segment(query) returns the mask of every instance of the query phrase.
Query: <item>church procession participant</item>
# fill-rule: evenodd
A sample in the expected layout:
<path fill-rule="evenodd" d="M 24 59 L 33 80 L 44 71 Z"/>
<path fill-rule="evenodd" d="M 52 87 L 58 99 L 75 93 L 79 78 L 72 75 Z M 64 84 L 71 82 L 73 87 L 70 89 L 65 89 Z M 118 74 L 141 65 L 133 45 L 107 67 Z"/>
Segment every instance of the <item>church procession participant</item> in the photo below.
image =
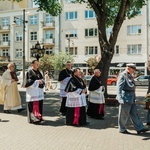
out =
<path fill-rule="evenodd" d="M 81 78 L 81 72 L 79 68 L 77 68 L 73 70 L 74 74 L 72 78 L 69 81 L 67 85 L 65 90 L 67 93 L 66 108 L 67 106 L 66 119 L 66 125 L 76 125 L 74 126 L 86 125 L 90 123 L 86 121 L 86 107 L 85 109 L 86 103 L 86 92 L 87 94 L 86 86 Z"/>
<path fill-rule="evenodd" d="M 135 93 L 135 85 L 134 80 L 132 75 L 133 75 L 136 69 L 136 68 L 135 64 L 127 64 L 126 70 L 121 73 L 118 79 L 117 84 L 117 96 L 116 98 L 120 104 L 119 107 L 118 124 L 120 133 L 127 134 L 132 134 L 126 130 L 126 124 L 129 117 L 130 117 L 133 123 L 134 127 L 137 132 L 137 134 L 139 134 L 143 132 L 149 131 L 149 129 L 145 128 L 139 116 L 138 117 L 137 107 L 135 103 L 136 96 Z"/>
<path fill-rule="evenodd" d="M 105 114 L 104 109 L 105 98 L 104 97 L 104 87 L 101 82 L 100 79 L 100 75 L 101 73 L 99 69 L 95 69 L 94 71 L 94 75 L 91 80 L 89 84 L 89 103 L 87 111 L 87 115 L 93 118 L 98 119 L 105 119 L 103 118 Z"/>
<path fill-rule="evenodd" d="M 4 103 L 4 113 L 11 113 L 11 110 L 17 110 L 18 112 L 19 113 L 24 110 L 26 109 L 24 108 L 22 108 L 21 104 L 21 100 L 17 85 L 17 83 L 18 79 L 16 74 L 14 70 L 15 66 L 13 62 L 9 63 L 7 67 L 9 68 L 3 73 L 1 80 L 1 98 Z"/>
<path fill-rule="evenodd" d="M 66 66 L 66 68 L 61 71 L 59 75 L 58 81 L 60 82 L 60 97 L 62 97 L 61 106 L 59 111 L 63 114 L 61 115 L 64 115 L 65 117 L 66 113 L 66 105 L 65 107 L 66 103 L 66 97 L 67 99 L 66 95 L 67 93 L 65 91 L 66 86 L 69 80 L 73 73 L 71 69 L 72 66 L 70 61 L 67 61 Z"/>
<path fill-rule="evenodd" d="M 32 61 L 32 68 L 27 72 L 26 77 L 26 79 L 27 77 L 25 86 L 26 88 L 26 96 L 27 108 L 27 112 L 28 122 L 31 123 L 41 123 L 39 122 L 43 121 L 42 115 L 43 113 L 43 107 L 44 91 L 44 87 L 45 85 L 42 74 L 41 73 L 38 68 L 39 66 L 39 62 L 37 60 L 33 60 L 35 61 Z"/>
<path fill-rule="evenodd" d="M 150 126 L 150 109 L 148 109 L 147 114 L 146 121 L 148 126 L 149 124 Z M 150 80 L 149 78 L 149 82 L 147 94 L 150 94 Z"/>

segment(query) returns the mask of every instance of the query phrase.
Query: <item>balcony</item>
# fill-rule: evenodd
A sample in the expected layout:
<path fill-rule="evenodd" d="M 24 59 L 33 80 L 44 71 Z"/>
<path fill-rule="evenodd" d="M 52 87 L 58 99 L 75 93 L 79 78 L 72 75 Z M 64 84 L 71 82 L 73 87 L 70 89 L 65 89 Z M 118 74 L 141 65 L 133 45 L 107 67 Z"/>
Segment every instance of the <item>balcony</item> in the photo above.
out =
<path fill-rule="evenodd" d="M 55 39 L 53 38 L 49 39 L 45 39 L 45 41 L 43 41 L 44 45 L 43 43 L 44 47 L 48 48 L 46 47 L 53 47 L 55 44 Z"/>
<path fill-rule="evenodd" d="M 0 41 L 0 48 L 9 48 L 10 46 L 10 41 Z"/>
<path fill-rule="evenodd" d="M 6 62 L 10 61 L 10 56 L 0 56 L 0 62 Z"/>
<path fill-rule="evenodd" d="M 43 30 L 45 30 L 54 29 L 55 27 L 55 22 L 54 21 L 50 22 L 43 21 L 42 23 L 41 21 Z"/>
<path fill-rule="evenodd" d="M 10 25 L 4 26 L 0 25 L 0 33 L 6 33 L 10 32 Z"/>

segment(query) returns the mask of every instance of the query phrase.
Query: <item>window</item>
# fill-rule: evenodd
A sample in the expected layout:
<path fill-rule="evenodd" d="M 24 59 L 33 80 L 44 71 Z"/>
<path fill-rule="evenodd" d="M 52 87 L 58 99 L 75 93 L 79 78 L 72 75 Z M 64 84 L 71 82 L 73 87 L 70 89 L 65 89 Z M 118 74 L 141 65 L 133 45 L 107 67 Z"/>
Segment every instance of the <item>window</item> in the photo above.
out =
<path fill-rule="evenodd" d="M 2 35 L 3 41 L 4 42 L 8 42 L 8 34 L 4 34 Z"/>
<path fill-rule="evenodd" d="M 139 15 L 142 14 L 142 10 L 141 8 L 138 12 Z"/>
<path fill-rule="evenodd" d="M 54 19 L 52 15 L 48 14 L 46 14 L 46 23 L 52 23 Z"/>
<path fill-rule="evenodd" d="M 22 49 L 16 49 L 16 58 L 21 58 L 23 55 Z"/>
<path fill-rule="evenodd" d="M 95 12 L 92 10 L 86 10 L 85 13 L 85 17 L 86 19 L 91 18 L 95 18 Z"/>
<path fill-rule="evenodd" d="M 16 41 L 22 41 L 22 34 L 23 33 L 20 32 L 16 33 Z"/>
<path fill-rule="evenodd" d="M 127 45 L 127 54 L 141 54 L 142 49 L 142 45 L 140 44 L 136 44 L 138 45 Z"/>
<path fill-rule="evenodd" d="M 70 54 L 71 55 L 77 55 L 78 51 L 77 53 L 77 47 L 70 47 L 70 48 L 68 52 L 68 47 L 66 47 L 66 52 Z"/>
<path fill-rule="evenodd" d="M 45 37 L 47 39 L 52 39 L 53 38 L 53 34 L 52 31 L 48 30 L 47 32 L 46 30 Z"/>
<path fill-rule="evenodd" d="M 5 27 L 9 25 L 9 21 L 8 18 L 4 18 L 3 17 L 2 22 L 3 27 Z"/>
<path fill-rule="evenodd" d="M 32 2 L 32 7 L 35 8 L 39 7 L 39 6 L 38 2 Z"/>
<path fill-rule="evenodd" d="M 51 47 L 50 49 L 46 49 L 45 51 L 45 55 L 46 54 L 48 55 L 53 54 L 53 49 Z"/>
<path fill-rule="evenodd" d="M 112 27 L 108 27 L 110 28 L 106 28 L 106 34 L 108 38 L 112 32 Z"/>
<path fill-rule="evenodd" d="M 85 55 L 89 55 L 98 54 L 98 47 L 97 46 L 93 47 L 95 46 L 91 46 L 89 47 L 85 47 Z"/>
<path fill-rule="evenodd" d="M 9 53 L 8 49 L 3 49 L 2 52 L 2 56 L 9 56 Z"/>
<path fill-rule="evenodd" d="M 127 34 L 140 34 L 141 32 L 141 25 L 134 25 L 130 26 L 127 26 Z"/>
<path fill-rule="evenodd" d="M 66 37 L 70 37 L 68 36 L 73 37 L 77 37 L 77 30 L 67 30 L 66 33 Z M 67 34 L 68 33 L 70 34 Z"/>
<path fill-rule="evenodd" d="M 37 32 L 32 32 L 30 33 L 31 41 L 36 40 L 37 40 Z"/>
<path fill-rule="evenodd" d="M 77 20 L 78 16 L 77 11 L 73 11 L 75 12 L 66 12 L 66 20 Z"/>
<path fill-rule="evenodd" d="M 119 45 L 116 45 L 115 50 L 115 54 L 119 54 Z"/>
<path fill-rule="evenodd" d="M 30 25 L 36 25 L 37 23 L 37 16 L 30 16 Z"/>
<path fill-rule="evenodd" d="M 85 36 L 88 37 L 89 35 L 89 37 L 93 36 L 97 36 L 97 28 L 91 28 L 89 29 L 85 29 Z"/>
<path fill-rule="evenodd" d="M 20 26 L 22 26 L 23 23 L 21 22 L 23 21 L 21 16 L 16 18 L 15 17 L 16 24 Z"/>

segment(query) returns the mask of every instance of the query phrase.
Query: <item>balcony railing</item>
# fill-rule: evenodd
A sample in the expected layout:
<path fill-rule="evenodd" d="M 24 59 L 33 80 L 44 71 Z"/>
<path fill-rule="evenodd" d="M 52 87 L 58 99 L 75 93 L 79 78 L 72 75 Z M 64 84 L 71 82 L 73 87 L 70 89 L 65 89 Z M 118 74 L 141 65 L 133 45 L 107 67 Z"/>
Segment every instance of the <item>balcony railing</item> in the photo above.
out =
<path fill-rule="evenodd" d="M 0 56 L 0 61 L 7 61 L 5 62 L 10 61 L 10 56 Z"/>
<path fill-rule="evenodd" d="M 54 28 L 55 26 L 55 22 L 53 21 L 49 22 L 44 21 L 40 22 L 42 23 L 42 27 L 46 29 L 47 28 Z"/>
<path fill-rule="evenodd" d="M 10 45 L 10 40 L 6 41 L 0 41 L 0 47 L 9 47 Z"/>
<path fill-rule="evenodd" d="M 45 39 L 45 42 L 43 43 L 48 44 L 54 44 L 55 43 L 55 39 L 53 38 L 49 39 Z"/>
<path fill-rule="evenodd" d="M 10 25 L 5 26 L 1 25 L 0 26 L 0 32 L 9 32 L 10 30 Z"/>
<path fill-rule="evenodd" d="M 53 38 L 49 39 L 42 40 L 44 41 L 42 42 L 43 44 L 46 48 L 49 47 L 53 47 L 55 44 L 55 39 Z"/>

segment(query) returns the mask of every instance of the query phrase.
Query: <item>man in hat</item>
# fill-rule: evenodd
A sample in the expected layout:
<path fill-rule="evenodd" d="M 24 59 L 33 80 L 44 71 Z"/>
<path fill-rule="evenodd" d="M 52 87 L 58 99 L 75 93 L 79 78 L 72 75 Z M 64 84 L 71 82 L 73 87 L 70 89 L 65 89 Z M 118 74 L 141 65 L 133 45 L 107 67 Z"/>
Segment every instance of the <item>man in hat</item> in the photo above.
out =
<path fill-rule="evenodd" d="M 120 104 L 119 107 L 118 124 L 120 133 L 127 134 L 131 134 L 131 133 L 127 131 L 125 126 L 129 117 L 132 121 L 135 129 L 137 132 L 137 134 L 139 134 L 143 132 L 149 131 L 149 129 L 147 129 L 144 127 L 142 122 L 138 115 L 137 110 L 137 108 L 135 102 L 135 97 L 136 99 L 135 92 L 135 85 L 133 77 L 134 71 L 135 73 L 136 68 L 135 64 L 127 64 L 126 67 L 125 71 L 122 72 L 119 77 L 117 83 L 117 96 L 116 98 Z"/>
<path fill-rule="evenodd" d="M 65 89 L 68 82 L 69 81 L 71 76 L 72 76 L 73 72 L 71 69 L 72 67 L 72 65 L 70 61 L 67 61 L 66 66 L 66 68 L 61 71 L 59 75 L 58 81 L 60 82 L 60 95 L 62 98 L 61 104 L 60 111 L 64 117 L 66 115 L 66 111 L 67 109 L 65 105 L 66 105 L 67 92 L 66 94 Z"/>

